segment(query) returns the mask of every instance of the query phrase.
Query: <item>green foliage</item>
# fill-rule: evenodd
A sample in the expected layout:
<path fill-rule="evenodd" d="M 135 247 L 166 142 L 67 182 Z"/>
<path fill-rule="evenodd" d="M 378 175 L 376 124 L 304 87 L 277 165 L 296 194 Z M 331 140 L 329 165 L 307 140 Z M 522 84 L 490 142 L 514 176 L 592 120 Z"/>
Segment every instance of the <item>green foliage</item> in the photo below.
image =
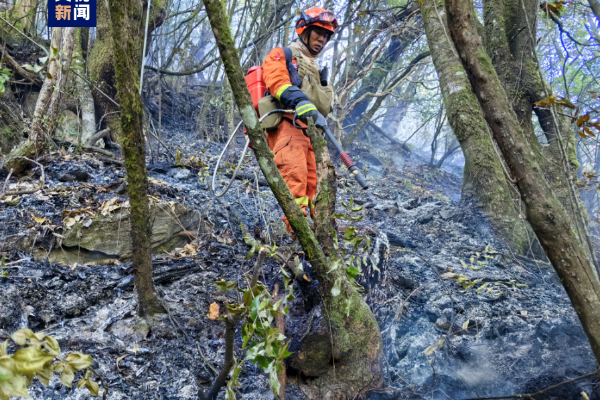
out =
<path fill-rule="evenodd" d="M 242 351 L 247 349 L 245 357 L 241 360 L 235 362 L 226 389 L 226 400 L 232 400 L 236 398 L 234 388 L 240 386 L 238 379 L 244 361 L 250 361 L 257 365 L 269 375 L 269 383 L 274 395 L 278 396 L 280 385 L 277 374 L 282 368 L 282 360 L 292 354 L 287 349 L 289 343 L 286 338 L 273 324 L 281 314 L 287 315 L 289 309 L 288 302 L 294 299 L 293 288 L 290 284 L 290 279 L 286 272 L 282 270 L 286 295 L 276 302 L 272 301 L 271 295 L 265 286 L 260 281 L 253 288 L 243 289 L 237 288 L 242 300 L 240 303 L 226 304 L 227 315 L 220 316 L 219 320 L 226 321 L 234 316 L 241 318 L 243 322 L 242 331 Z M 218 289 L 225 291 L 235 289 L 238 283 L 231 281 L 220 281 L 214 283 Z M 251 277 L 246 274 L 246 278 L 250 283 Z M 274 255 L 274 248 L 269 251 Z"/>
<path fill-rule="evenodd" d="M 190 168 L 199 169 L 198 175 L 199 177 L 199 181 L 204 184 L 206 179 L 209 175 L 209 164 L 211 156 L 209 155 L 205 155 L 205 149 L 201 149 L 201 154 L 190 156 L 188 159 L 179 147 L 175 155 L 175 165 L 181 166 L 184 168 Z"/>
<path fill-rule="evenodd" d="M 11 75 L 12 75 L 11 71 L 3 69 L 2 68 L 2 64 L 0 64 L 0 94 L 3 94 L 5 91 L 5 83 L 9 80 Z"/>
<path fill-rule="evenodd" d="M 515 289 L 525 287 L 528 285 L 519 283 L 515 280 L 511 280 L 507 282 L 500 281 L 486 282 L 481 285 L 476 289 L 476 293 L 497 296 L 503 295 L 510 288 Z M 474 271 L 479 271 L 483 267 L 488 265 L 486 259 L 495 259 L 492 255 L 498 253 L 490 249 L 488 244 L 482 253 L 476 252 L 474 256 L 469 258 L 469 264 L 460 259 L 461 265 L 464 270 L 470 269 Z M 465 293 L 481 282 L 484 278 L 471 279 L 460 273 L 458 274 L 452 271 L 452 268 L 448 268 L 440 277 L 442 279 L 456 281 L 462 286 L 460 293 Z"/>
<path fill-rule="evenodd" d="M 9 341 L 7 340 L 0 344 L 0 400 L 8 400 L 12 397 L 29 397 L 27 388 L 31 383 L 34 376 L 47 387 L 54 371 L 61 372 L 61 381 L 63 385 L 71 387 L 76 373 L 90 367 L 93 361 L 91 356 L 78 352 L 69 353 L 64 359 L 60 359 L 60 348 L 58 342 L 51 336 L 40 333 L 35 333 L 28 329 L 21 329 L 11 335 L 10 340 L 20 348 L 11 355 L 8 354 Z M 92 395 L 98 396 L 99 388 L 98 384 L 90 379 L 91 370 L 88 369 L 84 378 L 80 379 L 77 385 L 78 389 L 86 386 Z"/>
<path fill-rule="evenodd" d="M 328 274 L 340 268 L 344 268 L 346 276 L 351 285 L 343 285 L 342 277 L 338 277 L 334 283 L 332 290 L 332 295 L 337 296 L 342 295 L 346 303 L 346 314 L 349 315 L 350 305 L 351 291 L 355 290 L 360 293 L 364 293 L 364 288 L 354 280 L 362 273 L 362 267 L 371 263 L 374 269 L 378 270 L 375 264 L 368 255 L 368 251 L 370 247 L 370 238 L 364 235 L 359 235 L 354 226 L 348 226 L 342 238 L 342 245 L 340 245 L 337 233 L 334 229 L 333 234 L 334 241 L 333 245 L 338 254 L 339 258 L 333 261 Z M 362 211 L 363 206 L 355 206 L 352 196 L 348 204 L 341 202 L 347 213 L 345 214 L 333 214 L 333 218 L 351 221 L 360 221 L 365 215 L 352 215 Z"/>

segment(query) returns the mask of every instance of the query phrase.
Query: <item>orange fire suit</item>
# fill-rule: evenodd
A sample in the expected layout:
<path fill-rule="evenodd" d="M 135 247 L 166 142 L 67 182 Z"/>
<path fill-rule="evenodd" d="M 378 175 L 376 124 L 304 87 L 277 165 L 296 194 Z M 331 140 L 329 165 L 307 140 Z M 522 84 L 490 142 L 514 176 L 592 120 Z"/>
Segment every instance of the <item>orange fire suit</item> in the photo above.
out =
<path fill-rule="evenodd" d="M 307 208 L 312 209 L 312 204 L 316 191 L 317 180 L 315 154 L 309 139 L 302 130 L 295 128 L 292 123 L 293 114 L 286 114 L 278 127 L 267 134 L 268 145 L 275 155 L 274 160 L 279 170 L 297 203 L 304 211 L 306 216 Z M 280 101 L 287 108 L 295 108 L 297 103 L 308 98 L 298 87 L 291 84 L 283 49 L 276 47 L 268 54 L 262 65 L 264 81 L 270 93 Z M 284 215 L 283 219 L 289 233 L 292 229 L 287 219 Z M 297 124 L 304 125 L 297 120 Z M 293 64 L 297 59 L 293 58 Z"/>

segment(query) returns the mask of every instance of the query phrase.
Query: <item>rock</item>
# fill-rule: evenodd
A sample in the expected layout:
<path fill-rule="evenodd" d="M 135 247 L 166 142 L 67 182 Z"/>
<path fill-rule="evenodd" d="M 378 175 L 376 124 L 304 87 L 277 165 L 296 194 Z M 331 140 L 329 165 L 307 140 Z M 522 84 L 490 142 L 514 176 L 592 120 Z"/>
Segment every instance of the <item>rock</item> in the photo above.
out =
<path fill-rule="evenodd" d="M 73 182 L 71 181 L 87 182 L 91 176 L 90 175 L 89 173 L 85 171 L 80 169 L 75 169 L 77 170 L 70 171 L 63 175 L 58 178 L 60 182 Z"/>
<path fill-rule="evenodd" d="M 422 216 L 417 219 L 417 223 L 418 222 L 421 224 L 425 224 L 430 223 L 433 219 L 433 215 L 431 214 L 427 214 L 429 215 Z"/>
<path fill-rule="evenodd" d="M 163 163 L 158 163 L 150 165 L 147 167 L 148 171 L 151 171 L 162 174 L 167 174 L 174 167 L 173 163 L 167 162 Z"/>
<path fill-rule="evenodd" d="M 420 204 L 421 203 L 420 198 L 412 198 L 402 203 L 398 203 L 399 207 L 409 210 L 411 210 L 418 207 Z"/>
<path fill-rule="evenodd" d="M 447 220 L 451 218 L 454 214 L 452 210 L 449 210 L 445 209 L 440 211 L 440 217 L 441 215 L 442 219 Z"/>
<path fill-rule="evenodd" d="M 71 247 L 92 252 L 99 252 L 110 258 L 128 257 L 131 253 L 130 228 L 130 215 L 128 209 L 122 209 L 113 215 L 105 216 L 97 216 L 87 228 L 79 222 L 64 233 L 65 238 L 62 243 L 62 247 Z M 172 203 L 161 202 L 159 203 L 151 203 L 149 220 L 153 221 L 151 244 L 154 249 L 169 250 L 181 244 L 189 237 L 181 232 L 185 230 L 195 232 L 199 229 L 200 217 L 197 213 L 178 203 Z M 54 255 L 58 257 L 63 250 L 54 250 Z"/>
<path fill-rule="evenodd" d="M 62 300 L 58 305 L 62 313 L 69 317 L 76 317 L 80 315 L 87 307 L 87 303 L 85 299 L 77 294 L 70 294 L 65 296 Z"/>
<path fill-rule="evenodd" d="M 173 174 L 173 178 L 176 179 L 182 180 L 186 179 L 190 176 L 191 172 L 189 169 L 179 169 L 175 170 L 171 170 L 176 172 Z"/>
<path fill-rule="evenodd" d="M 452 209 L 444 209 L 440 211 L 440 216 L 441 216 L 443 220 L 451 220 L 458 221 L 462 219 L 463 215 L 463 213 Z"/>
<path fill-rule="evenodd" d="M 390 245 L 399 247 L 408 248 L 414 248 L 418 247 L 416 243 L 412 240 L 405 238 L 399 236 L 389 231 L 385 231 L 386 234 Z"/>
<path fill-rule="evenodd" d="M 396 206 L 394 202 L 382 202 L 374 206 L 375 211 L 376 210 L 380 210 L 384 211 L 387 215 L 390 218 L 396 215 L 399 211 L 398 207 Z"/>
<path fill-rule="evenodd" d="M 56 135 L 59 139 L 67 141 L 74 143 L 77 143 L 78 137 L 79 131 L 80 133 L 81 123 L 79 117 L 71 111 L 67 110 L 63 110 L 59 119 L 59 123 L 56 129 Z"/>

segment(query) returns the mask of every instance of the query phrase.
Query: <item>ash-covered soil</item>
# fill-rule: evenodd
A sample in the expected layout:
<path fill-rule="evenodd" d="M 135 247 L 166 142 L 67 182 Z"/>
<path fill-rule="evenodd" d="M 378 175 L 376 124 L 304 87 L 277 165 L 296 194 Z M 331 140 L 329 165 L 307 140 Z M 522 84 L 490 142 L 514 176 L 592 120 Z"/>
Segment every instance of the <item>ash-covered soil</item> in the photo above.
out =
<path fill-rule="evenodd" d="M 0 201 L 0 241 L 21 231 L 36 230 L 36 258 L 28 250 L 5 249 L 8 277 L 0 278 L 0 340 L 23 326 L 56 336 L 63 351 L 79 351 L 91 354 L 108 390 L 107 399 L 197 399 L 198 388 L 207 388 L 224 359 L 224 324 L 207 318 L 210 303 L 235 299 L 235 292 L 219 292 L 211 282 L 223 279 L 237 281 L 254 266 L 255 258 L 244 260 L 248 248 L 242 239 L 237 219 L 223 204 L 236 212 L 258 239 L 274 241 L 280 248 L 294 246 L 284 231 L 279 207 L 268 189 L 255 179 L 256 164 L 249 160 L 243 173 L 220 203 L 211 196 L 202 166 L 212 166 L 223 145 L 194 140 L 190 133 L 174 131 L 164 136 L 186 169 L 164 158 L 149 166 L 151 196 L 161 200 L 179 202 L 194 210 L 212 229 L 200 232 L 187 246 L 154 256 L 156 290 L 170 313 L 158 317 L 152 330 L 141 329 L 136 318 L 136 303 L 130 263 L 126 260 L 103 265 L 77 263 L 52 264 L 40 257 L 39 248 L 56 251 L 69 211 L 87 208 L 92 212 L 116 195 L 124 202 L 123 169 L 86 157 L 58 153 L 45 166 L 47 187 L 41 192 Z M 460 399 L 534 392 L 597 369 L 596 362 L 584 333 L 567 296 L 551 266 L 544 260 L 517 256 L 494 238 L 489 224 L 467 200 L 459 202 L 460 182 L 454 177 L 406 162 L 403 170 L 372 168 L 370 196 L 360 191 L 342 171 L 339 175 L 338 212 L 344 211 L 340 203 L 352 199 L 363 206 L 364 219 L 354 224 L 362 234 L 371 236 L 382 274 L 365 276 L 362 281 L 370 290 L 365 296 L 378 318 L 385 343 L 386 390 L 364 394 L 372 399 Z M 237 396 L 241 399 L 273 399 L 265 373 L 249 362 L 242 371 Z M 36 381 L 29 390 L 34 399 L 81 399 L 91 397 L 86 390 L 64 388 L 56 376 L 46 388 Z M 584 391 L 592 399 L 600 399 L 597 379 L 585 379 L 541 395 L 545 399 L 579 399 Z M 315 299 L 293 284 L 296 296 L 286 331 L 298 341 L 306 321 L 303 304 Z M 261 278 L 269 288 L 281 281 L 281 259 L 267 259 Z M 304 399 L 302 392 L 303 377 L 288 376 L 287 399 Z M 73 171 L 84 171 L 90 176 L 71 179 L 64 176 Z M 423 351 L 438 342 L 441 347 L 427 357 Z M 48 219 L 40 223 L 34 217 Z"/>

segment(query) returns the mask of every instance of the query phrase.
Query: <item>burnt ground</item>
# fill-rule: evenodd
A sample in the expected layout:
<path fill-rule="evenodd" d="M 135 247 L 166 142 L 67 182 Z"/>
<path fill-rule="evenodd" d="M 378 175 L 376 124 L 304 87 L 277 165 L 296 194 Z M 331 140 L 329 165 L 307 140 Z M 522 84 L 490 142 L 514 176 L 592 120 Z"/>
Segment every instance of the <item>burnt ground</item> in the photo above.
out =
<path fill-rule="evenodd" d="M 222 144 L 197 141 L 191 133 L 173 129 L 165 132 L 164 140 L 177 152 L 180 167 L 164 156 L 149 167 L 151 195 L 158 199 L 180 202 L 196 212 L 212 229 L 201 231 L 189 247 L 154 255 L 156 289 L 169 311 L 150 332 L 136 328 L 136 303 L 130 263 L 125 259 L 107 264 L 51 263 L 39 256 L 41 250 L 55 249 L 70 210 L 96 210 L 105 200 L 118 196 L 124 201 L 123 169 L 67 152 L 54 154 L 45 164 L 46 186 L 43 191 L 0 201 L 0 239 L 30 230 L 37 231 L 35 258 L 28 249 L 5 249 L 8 277 L 0 278 L 0 338 L 24 326 L 56 336 L 63 351 L 80 351 L 91 354 L 108 390 L 107 399 L 196 399 L 198 388 L 207 386 L 222 363 L 224 352 L 224 323 L 207 319 L 209 304 L 235 298 L 233 292 L 222 293 L 211 282 L 218 280 L 237 280 L 253 266 L 255 259 L 243 260 L 248 250 L 242 239 L 236 217 L 222 205 L 227 203 L 259 239 L 274 241 L 279 247 L 292 246 L 280 221 L 281 211 L 267 188 L 254 179 L 255 162 L 249 160 L 243 173 L 247 179 L 237 180 L 221 204 L 212 198 L 202 171 L 203 165 L 212 166 Z M 365 295 L 379 321 L 384 340 L 386 390 L 366 394 L 372 399 L 458 399 L 532 392 L 595 370 L 597 364 L 576 315 L 555 273 L 546 261 L 515 255 L 493 236 L 489 223 L 474 209 L 467 198 L 460 201 L 460 179 L 441 171 L 431 171 L 408 157 L 386 169 L 361 152 L 362 165 L 369 167 L 370 197 L 360 191 L 342 170 L 339 175 L 338 203 L 352 199 L 363 206 L 364 219 L 354 224 L 361 232 L 372 237 L 383 274 L 361 278 L 370 291 Z M 237 393 L 239 399 L 272 399 L 266 375 L 256 366 L 247 362 L 240 376 L 241 387 Z M 56 376 L 47 388 L 35 381 L 30 390 L 33 399 L 81 399 L 90 397 L 86 390 L 64 388 Z M 597 379 L 585 379 L 544 394 L 545 399 L 579 398 L 584 391 L 592 399 L 600 399 Z M 285 330 L 296 341 L 306 325 L 303 303 L 313 300 L 298 287 Z M 274 258 L 267 260 L 261 278 L 269 288 L 281 281 L 281 260 Z M 287 399 L 304 399 L 300 386 L 305 378 L 289 376 Z M 467 290 L 457 281 L 446 279 L 450 270 L 470 282 L 480 280 Z M 422 352 L 444 337 L 444 344 L 429 359 Z M 40 223 L 34 217 L 48 219 Z"/>

